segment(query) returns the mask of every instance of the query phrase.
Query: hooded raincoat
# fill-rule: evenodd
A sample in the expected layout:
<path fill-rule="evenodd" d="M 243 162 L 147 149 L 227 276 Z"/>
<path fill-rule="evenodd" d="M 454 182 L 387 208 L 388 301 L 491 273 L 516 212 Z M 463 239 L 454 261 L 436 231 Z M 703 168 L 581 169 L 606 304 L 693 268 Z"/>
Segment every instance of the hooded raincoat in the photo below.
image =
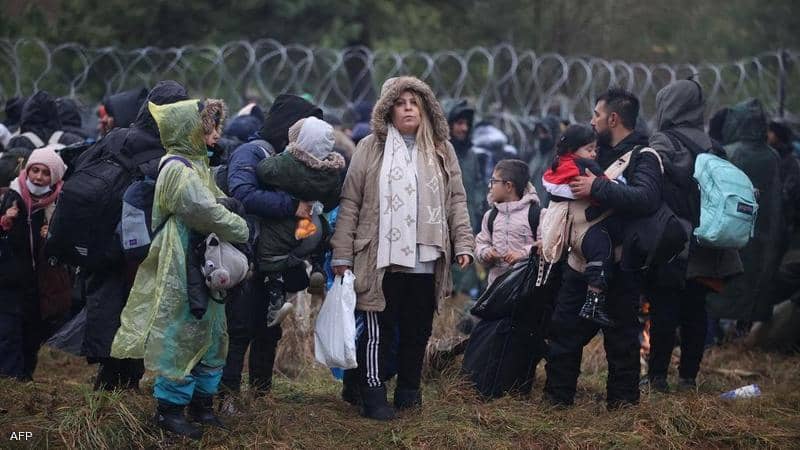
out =
<path fill-rule="evenodd" d="M 186 377 L 198 363 L 213 367 L 224 366 L 227 352 L 227 335 L 224 305 L 212 302 L 204 316 L 199 320 L 191 315 L 187 296 L 186 255 L 190 230 L 204 234 L 215 233 L 222 239 L 235 243 L 247 242 L 248 230 L 245 220 L 232 213 L 216 202 L 216 198 L 225 196 L 215 185 L 209 169 L 197 100 L 187 100 L 163 106 L 148 104 L 159 130 L 162 144 L 167 151 L 167 157 L 177 155 L 190 160 L 192 168 L 177 163 L 164 165 L 157 180 L 153 206 L 153 228 L 165 223 L 161 231 L 154 237 L 148 256 L 139 267 L 134 284 L 121 318 L 121 327 L 116 334 L 110 355 L 117 358 L 144 358 L 146 368 L 168 378 L 179 379 Z"/>
<path fill-rule="evenodd" d="M 761 103 L 757 100 L 749 100 L 731 107 L 727 112 L 722 130 L 723 142 L 729 161 L 742 170 L 750 179 L 758 193 L 757 201 L 759 206 L 754 235 L 746 247 L 739 251 L 745 272 L 730 280 L 720 294 L 708 295 L 708 307 L 713 317 L 742 320 L 768 320 L 771 316 L 771 299 L 768 292 L 781 258 L 782 241 L 788 237 L 782 235 L 782 223 L 780 166 L 781 161 L 777 152 L 766 144 L 766 120 Z"/>
<path fill-rule="evenodd" d="M 91 271 L 83 269 L 82 273 L 86 278 L 85 295 L 87 318 L 86 330 L 82 345 L 82 355 L 86 356 L 90 363 L 100 362 L 104 358 L 109 357 L 112 343 L 120 322 L 120 314 L 126 303 L 137 268 L 124 260 L 117 248 L 110 256 L 102 270 Z M 136 178 L 145 177 L 156 178 L 158 174 L 158 165 L 165 152 L 159 137 L 158 127 L 152 117 L 148 108 L 144 105 L 130 128 L 116 128 L 87 150 L 75 162 L 76 168 L 106 158 L 115 158 L 118 154 L 138 162 Z M 174 81 L 165 80 L 156 84 L 148 95 L 148 101 L 158 104 L 167 104 L 189 99 L 184 87 Z M 116 245 L 119 246 L 119 237 L 109 236 L 108 239 L 116 239 Z"/>

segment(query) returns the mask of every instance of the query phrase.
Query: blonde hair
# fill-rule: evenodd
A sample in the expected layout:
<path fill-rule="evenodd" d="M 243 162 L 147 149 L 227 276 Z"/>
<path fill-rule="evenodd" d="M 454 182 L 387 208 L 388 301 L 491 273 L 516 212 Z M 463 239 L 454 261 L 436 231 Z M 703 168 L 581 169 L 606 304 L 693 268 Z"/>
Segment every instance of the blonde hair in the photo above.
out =
<path fill-rule="evenodd" d="M 412 94 L 418 106 L 420 113 L 420 124 L 417 130 L 416 137 L 417 146 L 425 152 L 430 152 L 431 157 L 436 150 L 433 134 L 433 128 L 427 108 L 427 106 L 423 101 L 421 95 L 415 91 L 410 89 L 407 91 Z"/>

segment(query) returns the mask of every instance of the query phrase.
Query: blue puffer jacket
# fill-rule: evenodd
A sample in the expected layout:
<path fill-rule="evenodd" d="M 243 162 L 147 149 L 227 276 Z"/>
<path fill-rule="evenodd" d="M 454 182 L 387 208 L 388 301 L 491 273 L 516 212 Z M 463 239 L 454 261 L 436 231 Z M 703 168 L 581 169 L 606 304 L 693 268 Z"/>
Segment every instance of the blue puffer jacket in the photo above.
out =
<path fill-rule="evenodd" d="M 273 148 L 268 142 L 261 140 L 253 140 L 238 147 L 230 157 L 228 168 L 228 186 L 230 195 L 240 201 L 243 205 L 247 214 L 263 218 L 277 218 L 294 217 L 299 201 L 284 192 L 264 189 L 259 182 L 256 171 L 259 162 L 265 158 L 276 154 Z"/>

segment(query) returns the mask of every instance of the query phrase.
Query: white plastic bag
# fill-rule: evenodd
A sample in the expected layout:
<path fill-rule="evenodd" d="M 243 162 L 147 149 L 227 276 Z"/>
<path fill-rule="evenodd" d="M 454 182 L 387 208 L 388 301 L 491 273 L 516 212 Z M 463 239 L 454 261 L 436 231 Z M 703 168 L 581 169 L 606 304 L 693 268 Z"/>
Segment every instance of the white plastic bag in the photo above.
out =
<path fill-rule="evenodd" d="M 315 328 L 315 359 L 330 368 L 351 369 L 357 367 L 356 356 L 356 329 L 354 313 L 356 302 L 356 295 L 354 289 L 355 276 L 348 269 L 343 276 L 336 276 L 332 288 L 327 294 L 316 321 Z"/>

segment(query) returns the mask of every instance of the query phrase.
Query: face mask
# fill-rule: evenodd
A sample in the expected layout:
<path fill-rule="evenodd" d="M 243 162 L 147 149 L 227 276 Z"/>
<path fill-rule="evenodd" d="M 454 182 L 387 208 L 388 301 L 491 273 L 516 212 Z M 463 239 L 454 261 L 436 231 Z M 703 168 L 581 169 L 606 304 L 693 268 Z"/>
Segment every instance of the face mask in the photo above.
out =
<path fill-rule="evenodd" d="M 48 194 L 52 190 L 50 186 L 40 186 L 33 184 L 30 180 L 26 180 L 26 184 L 29 191 L 32 195 L 37 196 L 42 196 Z"/>

